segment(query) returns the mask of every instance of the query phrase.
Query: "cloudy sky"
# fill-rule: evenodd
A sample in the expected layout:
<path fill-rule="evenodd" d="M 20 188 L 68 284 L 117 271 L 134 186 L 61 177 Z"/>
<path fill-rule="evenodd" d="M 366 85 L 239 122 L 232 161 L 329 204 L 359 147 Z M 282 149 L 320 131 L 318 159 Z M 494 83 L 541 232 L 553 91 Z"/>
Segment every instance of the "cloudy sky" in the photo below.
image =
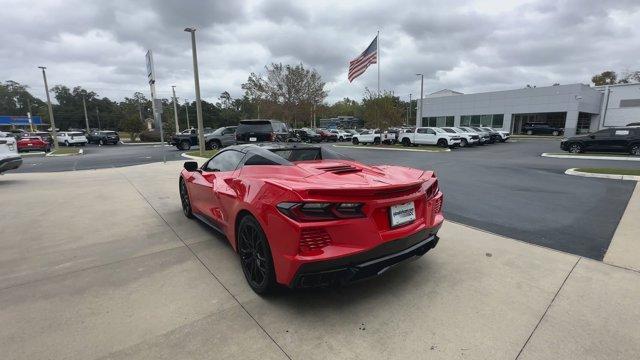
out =
<path fill-rule="evenodd" d="M 269 62 L 302 63 L 318 70 L 327 84 L 330 102 L 346 97 L 361 99 L 365 87 L 376 88 L 376 66 L 350 84 L 347 80 L 348 61 L 362 52 L 380 29 L 382 88 L 404 97 L 419 94 L 418 72 L 425 73 L 425 94 L 447 87 L 464 93 L 517 88 L 530 84 L 539 86 L 580 82 L 588 84 L 592 75 L 608 68 L 619 72 L 640 69 L 640 0 L 591 0 L 471 1 L 450 0 L 378 1 L 335 0 L 312 1 L 267 0 L 259 1 L 210 1 L 184 0 L 180 1 L 0 0 L 5 25 L 0 33 L 0 81 L 13 80 L 29 85 L 36 96 L 45 97 L 39 65 L 47 66 L 49 84 L 79 85 L 114 99 L 129 96 L 135 91 L 149 92 L 145 72 L 145 51 L 152 48 L 155 57 L 158 92 L 163 98 L 170 95 L 170 85 L 176 85 L 177 97 L 194 99 L 190 37 L 183 29 L 188 26 L 196 27 L 202 94 L 205 99 L 214 100 L 226 89 L 233 97 L 242 96 L 241 85 L 251 72 L 262 72 Z"/>

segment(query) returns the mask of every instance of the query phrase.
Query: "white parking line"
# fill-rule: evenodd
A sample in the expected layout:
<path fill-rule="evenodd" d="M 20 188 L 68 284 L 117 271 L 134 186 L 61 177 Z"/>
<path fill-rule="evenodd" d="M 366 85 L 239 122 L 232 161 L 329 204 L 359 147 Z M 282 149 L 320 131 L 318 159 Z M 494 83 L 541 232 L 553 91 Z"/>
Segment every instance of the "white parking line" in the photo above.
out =
<path fill-rule="evenodd" d="M 420 152 L 432 152 L 430 153 L 444 152 L 451 151 L 451 149 L 433 150 L 420 149 L 402 148 L 377 147 L 364 146 L 352 145 L 354 146 L 348 145 L 331 145 L 334 147 L 346 148 L 361 149 L 368 150 L 366 149 L 379 150 L 401 151 Z"/>

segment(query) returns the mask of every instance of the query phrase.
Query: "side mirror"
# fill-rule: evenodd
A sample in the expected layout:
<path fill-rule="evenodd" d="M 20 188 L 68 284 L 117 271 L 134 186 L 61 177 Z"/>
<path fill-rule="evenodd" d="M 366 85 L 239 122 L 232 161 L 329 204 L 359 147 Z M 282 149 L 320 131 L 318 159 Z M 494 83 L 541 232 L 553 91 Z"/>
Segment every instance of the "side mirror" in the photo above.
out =
<path fill-rule="evenodd" d="M 192 172 L 197 171 L 198 167 L 198 163 L 194 161 L 188 161 L 184 163 L 184 169 L 190 172 Z"/>

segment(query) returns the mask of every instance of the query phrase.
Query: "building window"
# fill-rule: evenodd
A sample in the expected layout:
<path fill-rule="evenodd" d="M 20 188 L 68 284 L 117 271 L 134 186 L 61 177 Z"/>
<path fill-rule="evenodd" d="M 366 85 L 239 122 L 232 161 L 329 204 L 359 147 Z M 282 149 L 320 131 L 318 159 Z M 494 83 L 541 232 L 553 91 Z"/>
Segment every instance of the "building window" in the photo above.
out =
<path fill-rule="evenodd" d="M 422 125 L 424 126 L 435 127 L 454 126 L 454 116 L 440 116 L 438 117 L 423 117 Z"/>
<path fill-rule="evenodd" d="M 504 116 L 503 114 L 486 114 L 484 115 L 462 115 L 461 117 L 460 126 L 479 126 L 497 128 L 503 128 Z"/>
<path fill-rule="evenodd" d="M 622 99 L 624 100 L 620 100 L 620 102 L 619 106 L 622 107 L 640 107 L 640 99 Z"/>

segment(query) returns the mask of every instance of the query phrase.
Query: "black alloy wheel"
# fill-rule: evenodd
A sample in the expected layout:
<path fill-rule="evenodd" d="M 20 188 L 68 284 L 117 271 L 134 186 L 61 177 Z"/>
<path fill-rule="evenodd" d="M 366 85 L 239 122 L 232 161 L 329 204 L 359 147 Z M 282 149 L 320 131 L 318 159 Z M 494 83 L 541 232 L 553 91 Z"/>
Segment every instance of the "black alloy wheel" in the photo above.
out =
<path fill-rule="evenodd" d="M 191 147 L 190 141 L 184 140 L 179 144 L 180 150 L 181 150 L 185 151 L 190 149 Z"/>
<path fill-rule="evenodd" d="M 640 144 L 632 144 L 630 148 L 630 154 L 634 155 L 635 156 L 640 156 Z"/>
<path fill-rule="evenodd" d="M 193 216 L 191 204 L 188 193 L 188 190 L 185 183 L 184 179 L 180 178 L 179 185 L 179 190 L 183 213 L 187 218 L 193 218 Z"/>
<path fill-rule="evenodd" d="M 359 143 L 359 139 L 357 138 L 352 138 L 352 144 L 354 145 L 358 145 Z"/>
<path fill-rule="evenodd" d="M 438 140 L 437 145 L 444 148 L 447 147 L 448 143 L 447 145 L 447 140 L 443 139 L 439 139 L 441 140 Z"/>
<path fill-rule="evenodd" d="M 206 148 L 208 150 L 216 150 L 220 149 L 221 145 L 219 141 L 217 140 L 212 140 L 208 142 Z"/>
<path fill-rule="evenodd" d="M 239 224 L 237 233 L 238 249 L 242 269 L 246 279 L 250 286 L 257 294 L 264 295 L 274 290 L 276 284 L 275 279 L 275 275 L 272 258 L 267 238 L 257 220 L 251 216 L 248 215 L 243 217 Z"/>
<path fill-rule="evenodd" d="M 401 140 L 403 146 L 407 147 L 411 145 L 411 142 L 409 138 L 403 138 L 402 141 Z"/>
<path fill-rule="evenodd" d="M 578 143 L 572 143 L 574 144 L 570 144 L 569 148 L 569 152 L 572 153 L 581 153 L 582 151 L 582 145 Z"/>
<path fill-rule="evenodd" d="M 463 138 L 461 140 L 461 147 L 468 147 L 469 145 L 467 139 Z"/>

